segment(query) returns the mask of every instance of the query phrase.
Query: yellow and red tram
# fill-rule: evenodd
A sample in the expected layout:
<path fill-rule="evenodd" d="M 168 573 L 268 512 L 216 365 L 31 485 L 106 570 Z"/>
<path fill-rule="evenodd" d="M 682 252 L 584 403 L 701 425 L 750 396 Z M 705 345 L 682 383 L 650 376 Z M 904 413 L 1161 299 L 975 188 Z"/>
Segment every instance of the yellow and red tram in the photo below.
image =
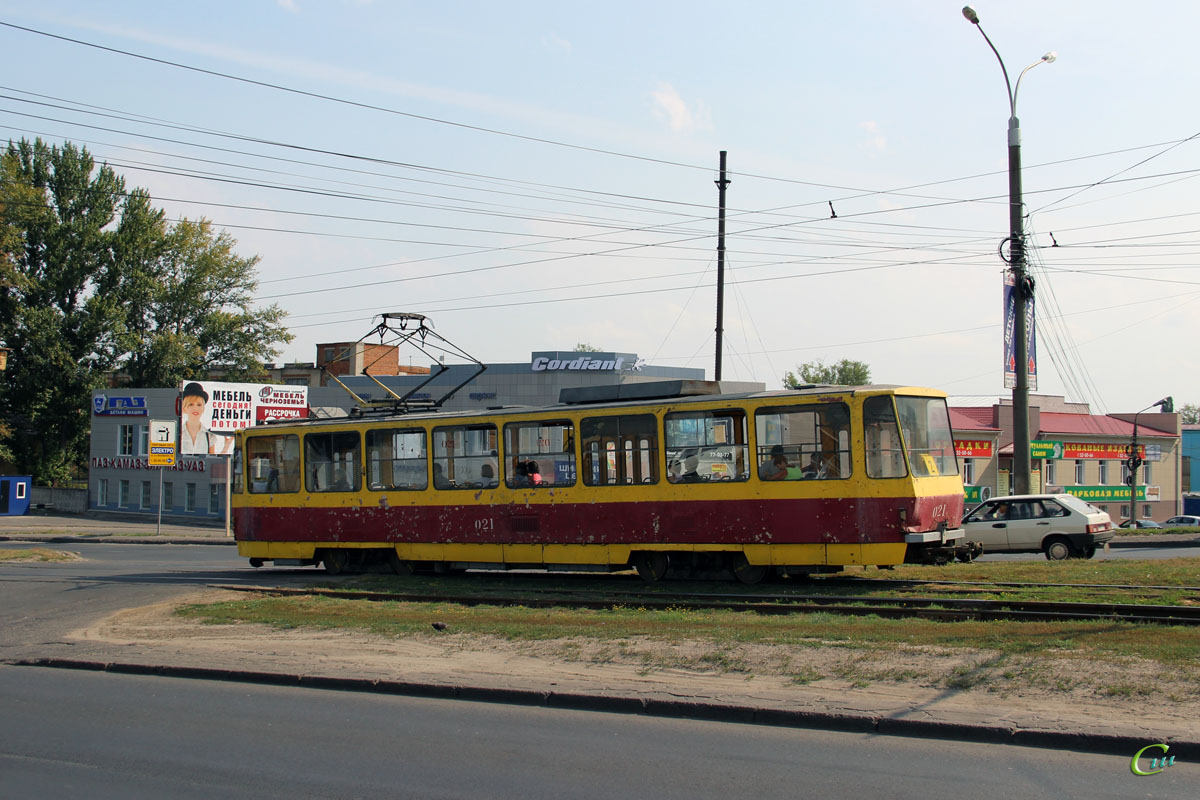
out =
<path fill-rule="evenodd" d="M 690 380 L 565 390 L 559 405 L 365 416 L 264 425 L 239 433 L 233 480 L 233 523 L 239 554 L 254 563 L 323 565 L 334 574 L 384 561 L 398 570 L 488 568 L 634 569 L 650 580 L 672 573 L 705 575 L 722 568 L 751 583 L 773 572 L 795 574 L 839 570 L 847 565 L 892 565 L 907 561 L 943 561 L 966 552 L 960 525 L 964 499 L 943 392 L 898 386 L 814 387 L 791 391 L 719 395 L 716 384 Z"/>

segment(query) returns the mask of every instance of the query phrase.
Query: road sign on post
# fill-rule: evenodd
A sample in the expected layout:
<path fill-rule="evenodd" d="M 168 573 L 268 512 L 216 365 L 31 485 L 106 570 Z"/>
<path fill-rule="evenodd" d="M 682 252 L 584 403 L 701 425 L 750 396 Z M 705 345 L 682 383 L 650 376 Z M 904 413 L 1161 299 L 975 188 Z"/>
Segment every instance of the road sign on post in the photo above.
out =
<path fill-rule="evenodd" d="M 150 429 L 148 463 L 150 467 L 174 467 L 176 463 L 176 436 L 177 420 L 154 420 L 149 423 Z"/>

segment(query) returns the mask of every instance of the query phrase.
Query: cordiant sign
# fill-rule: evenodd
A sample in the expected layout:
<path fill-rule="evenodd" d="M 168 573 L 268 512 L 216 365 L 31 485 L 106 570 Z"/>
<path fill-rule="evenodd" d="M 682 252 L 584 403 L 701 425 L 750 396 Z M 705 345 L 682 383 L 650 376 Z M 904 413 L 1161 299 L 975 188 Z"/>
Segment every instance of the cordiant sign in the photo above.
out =
<path fill-rule="evenodd" d="M 618 372 L 625 367 L 625 356 L 619 356 L 614 359 L 595 359 L 589 356 L 582 356 L 577 359 L 549 359 L 545 356 L 538 356 L 529 367 L 531 372 L 555 372 L 559 369 L 569 369 L 573 372 Z"/>

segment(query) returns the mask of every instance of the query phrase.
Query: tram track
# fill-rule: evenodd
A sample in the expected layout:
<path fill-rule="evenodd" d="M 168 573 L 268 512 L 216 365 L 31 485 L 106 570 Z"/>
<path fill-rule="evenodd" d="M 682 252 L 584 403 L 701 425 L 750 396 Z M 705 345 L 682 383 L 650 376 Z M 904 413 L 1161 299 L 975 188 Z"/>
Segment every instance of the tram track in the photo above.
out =
<path fill-rule="evenodd" d="M 669 594 L 572 592 L 568 590 L 523 591 L 520 595 L 482 594 L 440 594 L 413 592 L 381 592 L 316 588 L 294 588 L 210 583 L 211 588 L 278 596 L 302 596 L 383 602 L 449 603 L 463 605 L 521 606 L 535 608 L 569 608 L 602 610 L 617 607 L 743 611 L 767 615 L 826 613 L 853 616 L 875 615 L 886 618 L 915 618 L 948 621 L 977 620 L 1042 621 L 1100 621 L 1192 626 L 1200 625 L 1200 607 L 1168 605 L 967 599 L 924 597 L 917 598 L 823 595 L 733 595 L 689 593 Z"/>

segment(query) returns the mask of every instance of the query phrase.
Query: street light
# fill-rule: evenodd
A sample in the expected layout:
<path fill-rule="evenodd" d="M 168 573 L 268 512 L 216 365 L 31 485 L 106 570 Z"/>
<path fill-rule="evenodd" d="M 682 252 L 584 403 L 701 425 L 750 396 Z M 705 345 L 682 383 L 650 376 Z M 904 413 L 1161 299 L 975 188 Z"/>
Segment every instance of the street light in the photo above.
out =
<path fill-rule="evenodd" d="M 1028 494 L 1031 490 L 1031 464 L 1028 395 L 1028 337 L 1026 309 L 1032 302 L 1034 294 L 1034 280 L 1026 273 L 1023 224 L 1020 152 L 1020 134 L 1019 121 L 1016 115 L 1016 102 L 1021 78 L 1032 68 L 1042 63 L 1052 63 L 1057 57 L 1053 51 L 1047 53 L 1020 73 L 1015 86 L 1011 84 L 1002 58 L 982 28 L 977 11 L 966 5 L 962 11 L 964 17 L 978 29 L 999 61 L 1005 79 L 1010 107 L 1008 131 L 1010 234 L 1006 242 L 1009 246 L 1007 261 L 1013 276 L 1014 292 L 1014 355 L 1016 379 L 1013 391 L 1013 494 Z"/>
<path fill-rule="evenodd" d="M 1173 413 L 1173 398 L 1168 396 L 1136 413 L 1133 420 L 1133 435 L 1131 444 L 1127 449 L 1126 465 L 1129 471 L 1127 481 L 1130 487 L 1130 530 L 1136 529 L 1136 505 L 1137 471 L 1143 461 L 1139 454 L 1137 437 L 1138 431 L 1138 416 L 1151 408 L 1158 408 L 1164 413 Z"/>

